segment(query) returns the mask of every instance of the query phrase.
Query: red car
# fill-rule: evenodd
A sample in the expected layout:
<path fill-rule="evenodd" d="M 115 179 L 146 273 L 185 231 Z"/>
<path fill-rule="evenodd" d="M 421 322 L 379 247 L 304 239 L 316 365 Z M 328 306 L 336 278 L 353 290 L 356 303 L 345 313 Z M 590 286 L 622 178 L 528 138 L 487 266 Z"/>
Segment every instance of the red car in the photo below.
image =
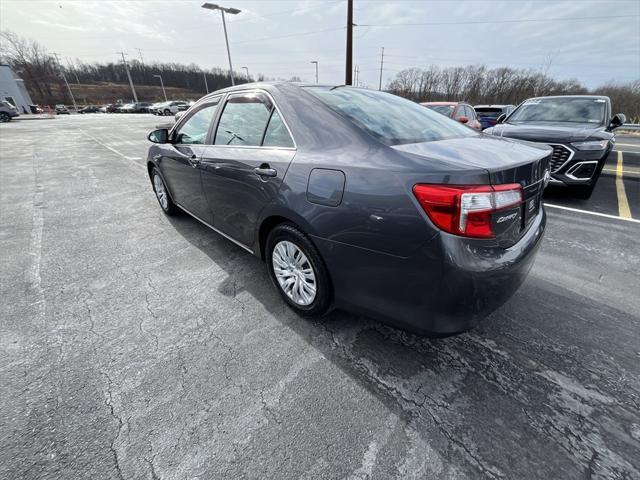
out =
<path fill-rule="evenodd" d="M 435 111 L 462 123 L 475 130 L 480 131 L 482 130 L 482 126 L 473 107 L 467 103 L 461 102 L 424 102 L 420 104 Z"/>

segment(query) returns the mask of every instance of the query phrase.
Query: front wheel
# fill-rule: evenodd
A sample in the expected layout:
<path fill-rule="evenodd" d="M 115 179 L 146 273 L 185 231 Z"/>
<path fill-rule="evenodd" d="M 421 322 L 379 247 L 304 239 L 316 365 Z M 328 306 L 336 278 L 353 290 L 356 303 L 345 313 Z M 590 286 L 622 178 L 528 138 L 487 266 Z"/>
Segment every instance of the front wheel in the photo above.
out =
<path fill-rule="evenodd" d="M 165 184 L 157 169 L 153 168 L 151 175 L 152 183 L 155 195 L 162 209 L 166 214 L 171 216 L 177 214 L 177 208 L 171 199 Z"/>
<path fill-rule="evenodd" d="M 4 112 L 0 112 L 0 123 L 10 122 L 11 118 L 8 114 Z"/>
<path fill-rule="evenodd" d="M 271 279 L 283 298 L 292 309 L 302 316 L 313 317 L 320 316 L 328 312 L 331 302 L 331 285 L 328 273 L 317 249 L 303 233 L 294 226 L 287 224 L 282 224 L 275 227 L 269 234 L 266 244 L 266 256 L 267 266 Z"/>

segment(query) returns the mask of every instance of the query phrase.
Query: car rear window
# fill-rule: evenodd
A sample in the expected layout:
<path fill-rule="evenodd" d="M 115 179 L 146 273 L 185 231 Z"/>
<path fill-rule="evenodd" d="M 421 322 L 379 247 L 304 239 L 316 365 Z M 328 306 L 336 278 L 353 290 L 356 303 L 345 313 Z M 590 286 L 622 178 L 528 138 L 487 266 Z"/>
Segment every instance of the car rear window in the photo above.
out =
<path fill-rule="evenodd" d="M 478 135 L 470 129 L 444 116 L 416 103 L 388 93 L 378 91 L 348 87 L 312 87 L 302 87 L 318 98 L 330 108 L 339 113 L 381 142 L 387 145 L 395 145 L 433 141 L 459 137 L 472 136 Z"/>
<path fill-rule="evenodd" d="M 475 108 L 475 110 L 478 115 L 478 116 L 492 118 L 496 118 L 500 116 L 503 112 L 503 108 L 495 108 L 481 107 L 477 107 L 479 108 Z"/>
<path fill-rule="evenodd" d="M 441 114 L 448 116 L 452 115 L 454 109 L 454 105 L 426 105 L 426 107 Z"/>

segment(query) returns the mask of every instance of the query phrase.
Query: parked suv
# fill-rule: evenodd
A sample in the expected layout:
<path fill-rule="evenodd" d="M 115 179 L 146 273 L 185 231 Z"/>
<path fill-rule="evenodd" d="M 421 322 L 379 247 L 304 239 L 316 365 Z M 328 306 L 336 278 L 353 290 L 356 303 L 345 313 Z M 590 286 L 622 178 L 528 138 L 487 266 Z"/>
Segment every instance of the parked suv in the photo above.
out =
<path fill-rule="evenodd" d="M 155 113 L 159 115 L 164 115 L 168 116 L 171 115 L 175 115 L 178 111 L 182 111 L 186 110 L 189 106 L 188 102 L 184 101 L 170 101 L 162 104 L 156 108 Z"/>
<path fill-rule="evenodd" d="M 587 199 L 591 196 L 609 153 L 613 148 L 615 141 L 614 130 L 626 121 L 625 115 L 621 114 L 612 115 L 611 100 L 605 96 L 577 95 L 579 96 L 555 96 L 531 98 L 522 103 L 509 116 L 503 115 L 498 118 L 498 125 L 484 131 L 490 135 L 512 138 L 548 144 L 554 149 L 551 165 L 552 183 L 563 184 L 569 187 L 577 197 Z"/>
<path fill-rule="evenodd" d="M 515 105 L 507 104 L 509 105 L 476 105 L 474 109 L 482 126 L 482 130 L 493 126 L 497 123 L 497 119 L 503 114 L 507 115 L 515 109 Z"/>
<path fill-rule="evenodd" d="M 12 118 L 20 116 L 17 108 L 6 101 L 0 101 L 0 121 L 2 123 L 11 121 Z"/>
<path fill-rule="evenodd" d="M 482 130 L 482 126 L 477 117 L 477 114 L 472 106 L 463 102 L 425 102 L 420 104 L 466 125 L 471 128 L 478 131 Z"/>
<path fill-rule="evenodd" d="M 66 106 L 63 104 L 56 104 L 55 107 L 55 111 L 57 115 L 60 115 L 65 114 L 70 115 L 70 113 Z"/>

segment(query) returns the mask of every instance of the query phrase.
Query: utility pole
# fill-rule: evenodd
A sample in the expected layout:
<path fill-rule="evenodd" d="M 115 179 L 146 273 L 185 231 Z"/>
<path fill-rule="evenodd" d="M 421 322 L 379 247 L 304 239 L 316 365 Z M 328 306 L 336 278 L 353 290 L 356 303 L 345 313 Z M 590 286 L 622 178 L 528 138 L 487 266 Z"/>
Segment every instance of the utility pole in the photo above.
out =
<path fill-rule="evenodd" d="M 56 61 L 63 79 L 67 88 L 73 104 L 74 105 L 74 109 L 77 113 L 77 107 L 75 99 L 68 83 L 62 67 L 59 60 L 59 54 L 57 53 L 53 53 L 53 54 L 56 59 Z"/>
<path fill-rule="evenodd" d="M 318 83 L 318 61 L 312 61 L 309 63 L 315 64 L 315 81 L 317 85 Z"/>
<path fill-rule="evenodd" d="M 347 0 L 347 27 L 346 50 L 345 82 L 346 85 L 352 85 L 352 54 L 353 44 L 352 40 L 353 34 L 353 0 Z"/>
<path fill-rule="evenodd" d="M 353 85 L 358 86 L 359 68 L 359 67 L 357 64 L 354 68 Z"/>
<path fill-rule="evenodd" d="M 204 82 L 205 84 L 206 93 L 208 94 L 209 92 L 208 85 L 207 81 L 206 72 L 203 71 Z"/>
<path fill-rule="evenodd" d="M 382 47 L 381 57 L 380 70 L 379 87 L 379 91 L 381 90 L 383 73 L 384 52 L 384 47 Z"/>
<path fill-rule="evenodd" d="M 140 48 L 136 48 L 139 54 L 140 62 L 142 70 L 142 76 L 143 84 L 146 84 L 146 69 L 143 58 L 142 51 Z"/>
<path fill-rule="evenodd" d="M 241 68 L 244 69 L 246 72 L 247 82 L 248 82 L 252 81 L 250 79 L 249 71 L 248 67 L 244 66 Z"/>
<path fill-rule="evenodd" d="M 115 52 L 122 55 L 122 59 L 128 78 L 129 82 L 135 102 L 137 103 L 138 102 L 138 98 L 135 89 L 129 69 L 128 65 L 125 58 L 125 53 L 123 52 Z"/>

